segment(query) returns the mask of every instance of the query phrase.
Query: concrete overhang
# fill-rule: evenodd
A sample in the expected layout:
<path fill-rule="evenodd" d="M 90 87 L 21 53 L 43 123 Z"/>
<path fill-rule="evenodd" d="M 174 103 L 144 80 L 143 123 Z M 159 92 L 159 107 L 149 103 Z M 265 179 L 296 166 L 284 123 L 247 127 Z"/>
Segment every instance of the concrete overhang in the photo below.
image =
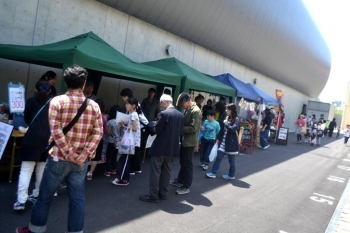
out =
<path fill-rule="evenodd" d="M 311 97 L 317 97 L 326 85 L 329 76 L 331 59 L 329 49 L 327 45 L 303 4 L 301 0 L 289 0 L 285 1 L 277 0 L 158 0 L 97 0 L 100 2 L 140 19 L 217 53 L 285 84 Z"/>

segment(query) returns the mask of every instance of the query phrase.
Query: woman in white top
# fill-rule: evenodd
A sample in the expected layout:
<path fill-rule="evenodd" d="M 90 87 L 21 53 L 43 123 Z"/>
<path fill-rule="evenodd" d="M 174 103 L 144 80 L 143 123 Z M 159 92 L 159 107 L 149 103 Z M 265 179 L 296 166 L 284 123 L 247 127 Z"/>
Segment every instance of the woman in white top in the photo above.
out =
<path fill-rule="evenodd" d="M 133 136 L 134 142 L 134 147 L 140 147 L 141 139 L 141 130 L 139 117 L 137 111 L 138 107 L 139 108 L 138 104 L 138 100 L 134 98 L 128 98 L 126 102 L 126 108 L 130 115 L 130 119 L 126 127 L 123 122 L 120 122 L 121 126 L 126 130 L 131 130 Z M 112 183 L 115 185 L 122 186 L 126 186 L 129 184 L 130 170 L 130 160 L 131 156 L 138 156 L 134 154 L 121 154 L 121 156 L 118 162 L 122 164 L 122 169 L 121 171 L 117 170 L 118 176 Z"/>

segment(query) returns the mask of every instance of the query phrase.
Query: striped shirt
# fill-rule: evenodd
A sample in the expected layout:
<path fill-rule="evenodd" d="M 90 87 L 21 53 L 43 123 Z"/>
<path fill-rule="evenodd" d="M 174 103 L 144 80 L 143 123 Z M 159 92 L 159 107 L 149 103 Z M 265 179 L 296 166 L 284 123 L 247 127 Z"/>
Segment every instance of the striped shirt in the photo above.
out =
<path fill-rule="evenodd" d="M 65 95 L 61 95 L 51 99 L 49 110 L 49 122 L 51 133 L 50 142 L 55 139 L 55 144 L 49 153 L 54 159 L 60 159 L 65 160 L 70 155 L 74 153 L 80 154 L 85 153 L 91 156 L 95 151 L 103 135 L 103 124 L 101 111 L 97 103 L 92 100 L 90 100 L 86 109 L 77 122 L 69 131 L 66 135 L 64 135 L 62 129 L 72 121 L 85 99 L 84 93 L 80 90 L 68 90 Z"/>
<path fill-rule="evenodd" d="M 222 140 L 222 141 L 219 146 L 219 149 L 217 149 L 223 152 L 225 152 L 225 142 L 227 131 L 227 129 L 223 129 L 225 130 Z"/>

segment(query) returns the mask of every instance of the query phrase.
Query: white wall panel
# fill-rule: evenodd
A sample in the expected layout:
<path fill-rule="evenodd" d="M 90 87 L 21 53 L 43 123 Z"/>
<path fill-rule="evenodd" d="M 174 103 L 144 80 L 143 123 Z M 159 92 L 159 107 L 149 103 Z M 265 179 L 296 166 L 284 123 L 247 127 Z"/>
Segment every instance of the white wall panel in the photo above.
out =
<path fill-rule="evenodd" d="M 17 4 L 17 0 L 3 0 L 1 1 L 0 2 L 0 14 L 1 18 L 15 18 Z"/>
<path fill-rule="evenodd" d="M 307 103 L 308 97 L 285 85 L 240 64 L 154 26 L 93 0 L 40 0 L 39 10 L 37 16 L 37 22 L 34 30 L 35 13 L 37 1 L 20 1 L 0 0 L 0 43 L 11 44 L 31 45 L 34 34 L 34 45 L 48 44 L 69 38 L 88 31 L 93 31 L 119 51 L 134 61 L 143 62 L 170 57 L 166 53 L 166 45 L 173 45 L 175 49 L 174 57 L 202 72 L 211 75 L 217 75 L 223 73 L 230 73 L 241 81 L 252 83 L 256 77 L 258 87 L 273 97 L 276 88 L 283 89 L 285 93 L 284 103 L 287 117 L 285 121 L 287 126 L 292 128 L 295 117 L 301 111 L 302 105 Z M 26 84 L 28 79 L 27 97 L 31 96 L 35 84 L 41 75 L 48 70 L 53 70 L 59 76 L 55 87 L 60 94 L 62 70 L 35 65 L 31 65 L 28 73 L 29 64 L 0 59 L 0 102 L 7 101 L 7 83 L 11 81 Z M 118 94 L 123 87 L 131 87 L 139 101 L 146 97 L 148 88 L 155 86 L 147 84 L 139 84 L 131 81 L 114 79 L 103 77 L 97 96 L 104 99 L 108 108 L 115 103 L 122 104 Z M 28 8 L 28 12 L 22 12 Z"/>
<path fill-rule="evenodd" d="M 0 29 L 1 33 L 0 34 L 0 43 L 9 44 L 9 43 L 13 43 L 11 39 L 12 39 L 13 30 L 14 22 L 13 18 L 5 17 L 1 17 L 0 15 Z"/>
<path fill-rule="evenodd" d="M 124 51 L 125 42 L 127 33 L 128 21 L 129 16 L 126 14 L 112 8 L 108 7 L 107 12 L 106 21 L 104 27 L 104 32 L 103 39 L 112 46 L 120 52 L 123 53 Z"/>
<path fill-rule="evenodd" d="M 33 34 L 34 30 L 34 24 L 30 22 L 24 21 L 17 19 L 15 19 L 14 22 L 13 26 L 12 39 L 11 44 L 24 45 L 32 45 Z"/>
<path fill-rule="evenodd" d="M 32 0 L 18 1 L 19 0 L 15 1 L 17 2 L 15 17 L 16 19 L 32 23 L 36 22 L 35 21 L 37 9 L 37 6 L 38 0 Z"/>

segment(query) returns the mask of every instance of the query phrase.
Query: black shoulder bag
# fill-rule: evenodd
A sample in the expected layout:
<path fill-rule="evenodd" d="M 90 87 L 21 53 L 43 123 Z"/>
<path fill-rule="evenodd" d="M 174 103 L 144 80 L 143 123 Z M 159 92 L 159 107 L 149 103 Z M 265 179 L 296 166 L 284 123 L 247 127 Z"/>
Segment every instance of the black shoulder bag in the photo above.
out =
<path fill-rule="evenodd" d="M 71 122 L 66 126 L 62 129 L 64 135 L 74 126 L 87 107 L 88 103 L 89 105 L 89 100 L 87 97 L 81 106 L 78 110 L 77 114 L 75 116 Z M 55 141 L 53 139 L 52 141 L 48 147 L 46 148 L 41 157 L 43 160 L 41 161 L 45 161 L 51 148 L 55 145 Z"/>
<path fill-rule="evenodd" d="M 144 126 L 146 131 L 152 136 L 154 136 L 156 133 L 155 127 L 153 123 L 154 122 L 149 121 L 149 123 L 147 124 L 143 123 L 140 119 L 140 123 Z"/>

